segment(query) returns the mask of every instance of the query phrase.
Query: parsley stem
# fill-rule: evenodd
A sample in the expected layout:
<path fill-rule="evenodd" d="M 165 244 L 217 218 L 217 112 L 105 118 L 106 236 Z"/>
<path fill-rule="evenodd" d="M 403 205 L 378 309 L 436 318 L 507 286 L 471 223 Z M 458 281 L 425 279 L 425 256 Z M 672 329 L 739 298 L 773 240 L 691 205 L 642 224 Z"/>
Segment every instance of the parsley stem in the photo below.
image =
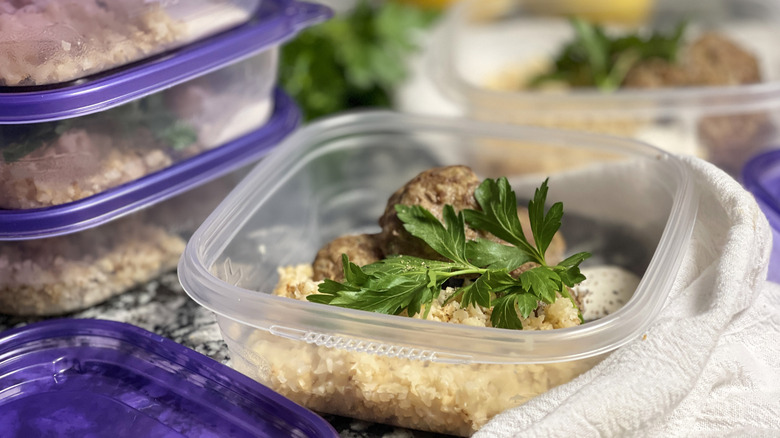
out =
<path fill-rule="evenodd" d="M 455 276 L 473 274 L 482 274 L 488 271 L 488 269 L 474 268 L 472 269 L 465 269 L 457 271 L 446 273 L 446 278 L 455 277 Z"/>

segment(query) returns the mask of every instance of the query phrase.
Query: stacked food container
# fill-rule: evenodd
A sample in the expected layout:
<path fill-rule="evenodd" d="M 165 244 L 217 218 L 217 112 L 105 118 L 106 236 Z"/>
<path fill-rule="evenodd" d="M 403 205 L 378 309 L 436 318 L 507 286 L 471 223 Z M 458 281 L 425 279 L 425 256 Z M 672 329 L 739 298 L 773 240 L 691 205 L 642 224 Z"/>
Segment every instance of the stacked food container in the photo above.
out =
<path fill-rule="evenodd" d="M 298 125 L 299 115 L 295 103 L 275 88 L 278 46 L 304 27 L 327 18 L 329 12 L 324 7 L 287 0 L 167 2 L 120 0 L 100 1 L 35 2 L 21 6 L 4 3 L 0 18 L 3 61 L 0 65 L 0 209 L 0 314 L 55 315 L 88 307 L 174 268 L 188 236 L 233 186 L 238 170 L 258 160 Z"/>

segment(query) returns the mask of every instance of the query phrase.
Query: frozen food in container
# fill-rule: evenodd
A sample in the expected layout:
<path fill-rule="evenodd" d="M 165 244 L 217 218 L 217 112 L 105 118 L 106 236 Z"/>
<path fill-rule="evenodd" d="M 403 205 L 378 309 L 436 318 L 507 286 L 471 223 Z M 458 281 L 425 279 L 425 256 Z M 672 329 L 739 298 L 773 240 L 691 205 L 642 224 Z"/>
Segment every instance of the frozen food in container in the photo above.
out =
<path fill-rule="evenodd" d="M 53 315 L 83 309 L 149 280 L 166 271 L 174 269 L 189 236 L 231 189 L 241 174 L 241 168 L 253 163 L 263 156 L 296 127 L 300 117 L 296 105 L 284 93 L 276 92 L 274 113 L 264 126 L 229 143 L 173 165 L 164 170 L 94 196 L 67 204 L 43 209 L 27 210 L 0 210 L 0 313 L 23 315 Z"/>
<path fill-rule="evenodd" d="M 191 237 L 179 265 L 179 278 L 185 290 L 194 300 L 214 312 L 230 352 L 233 367 L 312 410 L 437 432 L 468 435 L 494 415 L 574 378 L 621 345 L 639 339 L 662 307 L 674 279 L 694 223 L 697 195 L 686 171 L 675 156 L 635 141 L 584 133 L 377 112 L 363 112 L 318 121 L 300 130 L 284 141 L 274 154 L 253 170 Z M 543 178 L 550 177 L 550 200 L 562 201 L 565 206 L 562 231 L 571 251 L 591 251 L 594 255 L 586 264 L 616 264 L 642 277 L 628 304 L 613 314 L 574 328 L 532 332 L 466 326 L 346 309 L 276 296 L 272 293 L 279 279 L 277 267 L 311 262 L 321 245 L 344 233 L 375 233 L 389 195 L 424 168 L 466 163 L 481 177 L 507 176 L 520 198 L 528 199 Z M 515 168 L 495 167 L 501 158 L 514 158 Z M 502 157 L 492 156 L 496 150 L 485 145 L 501 147 Z"/>
<path fill-rule="evenodd" d="M 575 34 L 567 18 L 572 15 L 609 18 L 609 11 L 598 10 L 595 2 L 511 0 L 502 3 L 505 9 L 488 18 L 484 16 L 482 2 L 472 1 L 462 3 L 452 9 L 443 21 L 441 30 L 429 49 L 424 68 L 437 89 L 456 110 L 475 119 L 591 131 L 638 138 L 671 152 L 701 156 L 737 176 L 745 161 L 760 149 L 777 143 L 780 112 L 780 53 L 776 49 L 776 41 L 780 40 L 780 4 L 769 0 L 654 1 L 648 10 L 637 15 L 638 23 L 603 22 L 609 31 L 619 34 L 627 29 L 669 29 L 682 20 L 688 20 L 684 46 L 710 30 L 726 37 L 757 58 L 760 82 L 735 85 L 643 88 L 621 88 L 614 92 L 605 92 L 592 88 L 561 89 L 542 91 L 525 88 L 523 84 L 549 62 Z"/>
<path fill-rule="evenodd" d="M 38 323 L 3 333 L 0 337 L 0 420 L 4 437 L 37 437 L 48 436 L 71 437 L 236 437 L 277 437 L 320 438 L 337 436 L 332 427 L 320 417 L 224 365 L 160 336 L 131 325 L 112 321 L 63 319 Z"/>
<path fill-rule="evenodd" d="M 768 280 L 780 283 L 780 150 L 773 150 L 759 154 L 747 162 L 742 171 L 742 183 L 755 197 L 760 207 L 767 217 L 772 228 L 773 240 L 773 246 L 768 270 Z"/>
<path fill-rule="evenodd" d="M 74 80 L 121 66 L 204 38 L 247 22 L 252 18 L 262 0 L 195 0 L 183 1 L 115 0 L 20 0 L 0 3 L 0 51 L 3 61 L 0 65 L 0 86 L 15 87 L 55 84 Z"/>
<path fill-rule="evenodd" d="M 182 48 L 163 57 L 149 59 L 106 75 L 58 88 L 0 92 L 0 208 L 23 209 L 46 207 L 75 201 L 161 170 L 179 161 L 228 142 L 261 126 L 271 113 L 279 44 L 290 38 L 301 28 L 328 17 L 327 8 L 286 0 L 267 0 L 255 13 L 249 23 Z M 177 8 L 186 8 L 191 2 L 177 2 Z"/>

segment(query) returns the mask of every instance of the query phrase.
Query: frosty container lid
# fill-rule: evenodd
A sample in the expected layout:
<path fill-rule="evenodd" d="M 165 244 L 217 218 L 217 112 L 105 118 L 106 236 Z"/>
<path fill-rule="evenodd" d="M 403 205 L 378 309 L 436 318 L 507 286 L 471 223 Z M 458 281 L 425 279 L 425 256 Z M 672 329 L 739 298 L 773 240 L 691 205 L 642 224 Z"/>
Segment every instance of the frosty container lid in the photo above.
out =
<path fill-rule="evenodd" d="M 89 79 L 72 83 L 63 87 L 37 88 L 26 91 L 0 92 L 0 123 L 7 124 L 35 123 L 81 116 L 105 110 L 162 90 L 234 63 L 278 45 L 291 38 L 301 29 L 326 19 L 330 16 L 330 10 L 323 6 L 289 0 L 263 0 L 253 19 L 244 25 L 160 56 L 150 58 L 117 70 L 94 76 Z"/>
<path fill-rule="evenodd" d="M 77 201 L 45 208 L 24 210 L 0 210 L 0 240 L 28 240 L 73 233 L 102 224 L 118 217 L 149 206 L 205 183 L 262 157 L 298 126 L 300 119 L 300 111 L 293 100 L 279 89 L 274 92 L 274 110 L 269 120 L 261 127 L 235 140 L 175 164 L 169 167 L 125 184 Z"/>
<path fill-rule="evenodd" d="M 165 338 L 132 325 L 112 321 L 63 319 L 43 322 L 8 331 L 0 336 L 0 422 L 3 426 L 3 436 L 18 436 L 211 437 L 337 437 L 335 430 L 320 417 L 247 377 L 218 362 Z"/>

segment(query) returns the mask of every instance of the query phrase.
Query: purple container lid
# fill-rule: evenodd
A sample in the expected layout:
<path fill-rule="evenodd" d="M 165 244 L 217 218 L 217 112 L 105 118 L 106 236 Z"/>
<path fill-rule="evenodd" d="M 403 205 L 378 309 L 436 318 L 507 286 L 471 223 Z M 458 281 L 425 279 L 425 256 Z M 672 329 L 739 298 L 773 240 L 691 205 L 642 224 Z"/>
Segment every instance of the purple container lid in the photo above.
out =
<path fill-rule="evenodd" d="M 34 123 L 69 118 L 98 112 L 142 97 L 221 68 L 244 59 L 290 39 L 300 30 L 330 17 L 331 11 L 324 6 L 290 0 L 263 0 L 254 17 L 248 23 L 195 43 L 122 67 L 59 86 L 31 87 L 24 91 L 0 92 L 0 123 L 7 124 Z"/>
<path fill-rule="evenodd" d="M 65 204 L 38 209 L 18 210 L 0 210 L 0 240 L 28 240 L 73 233 L 102 224 L 118 217 L 159 202 L 228 173 L 261 158 L 297 127 L 300 121 L 300 110 L 288 95 L 277 89 L 274 94 L 274 111 L 270 118 L 262 127 L 233 141 L 177 163 L 167 168 L 86 198 Z"/>
<path fill-rule="evenodd" d="M 780 283 L 780 150 L 771 150 L 760 154 L 750 159 L 742 169 L 742 183 L 755 197 L 760 207 L 767 217 L 773 231 L 773 249 L 770 257 L 768 279 L 774 282 Z"/>
<path fill-rule="evenodd" d="M 132 325 L 112 321 L 59 319 L 34 324 L 6 332 L 0 338 L 0 435 L 6 437 L 200 437 L 338 437 L 337 433 L 324 419 L 244 375 L 203 355 L 165 338 Z"/>

